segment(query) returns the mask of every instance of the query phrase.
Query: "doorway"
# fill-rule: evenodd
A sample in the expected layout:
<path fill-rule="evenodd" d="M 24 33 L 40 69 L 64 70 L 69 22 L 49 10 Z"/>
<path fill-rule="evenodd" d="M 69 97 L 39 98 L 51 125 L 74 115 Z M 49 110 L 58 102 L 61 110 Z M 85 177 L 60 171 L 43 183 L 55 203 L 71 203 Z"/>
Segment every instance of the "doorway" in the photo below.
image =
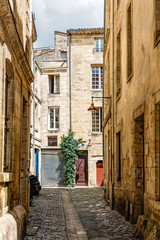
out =
<path fill-rule="evenodd" d="M 86 151 L 79 151 L 78 154 L 78 158 L 76 166 L 76 185 L 79 186 L 87 186 L 88 184 L 88 152 Z"/>
<path fill-rule="evenodd" d="M 103 184 L 103 162 L 102 161 L 98 161 L 96 164 L 96 168 L 97 182 L 97 186 L 102 186 Z"/>
<path fill-rule="evenodd" d="M 36 175 L 39 181 L 39 149 L 35 149 L 36 157 Z"/>

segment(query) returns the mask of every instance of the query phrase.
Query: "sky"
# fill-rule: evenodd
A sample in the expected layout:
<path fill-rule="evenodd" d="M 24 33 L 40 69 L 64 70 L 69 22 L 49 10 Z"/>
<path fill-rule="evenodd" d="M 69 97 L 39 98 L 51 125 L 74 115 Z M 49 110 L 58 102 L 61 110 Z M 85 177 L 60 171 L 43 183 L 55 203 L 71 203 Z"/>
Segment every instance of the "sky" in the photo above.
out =
<path fill-rule="evenodd" d="M 35 14 L 35 20 L 37 35 L 38 37 L 36 43 L 34 43 L 34 48 L 49 47 L 54 47 L 54 31 L 60 31 L 65 32 L 69 29 L 86 28 L 92 28 L 103 27 L 103 18 L 104 0 L 32 0 L 32 5 L 33 9 L 32 9 Z"/>

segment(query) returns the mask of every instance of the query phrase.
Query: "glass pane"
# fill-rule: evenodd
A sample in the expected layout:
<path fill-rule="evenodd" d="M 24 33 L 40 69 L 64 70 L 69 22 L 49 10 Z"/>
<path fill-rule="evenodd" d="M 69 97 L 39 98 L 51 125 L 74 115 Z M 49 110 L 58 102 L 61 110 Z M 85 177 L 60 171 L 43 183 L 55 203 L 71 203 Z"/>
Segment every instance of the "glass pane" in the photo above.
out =
<path fill-rule="evenodd" d="M 54 128 L 54 109 L 50 109 L 50 128 Z"/>
<path fill-rule="evenodd" d="M 59 108 L 56 108 L 55 111 L 55 128 L 58 129 L 59 127 Z"/>
<path fill-rule="evenodd" d="M 97 111 L 92 112 L 92 132 L 99 132 L 100 131 L 99 128 L 100 127 L 99 124 L 100 123 L 99 119 L 99 115 L 100 111 L 99 110 L 95 110 Z"/>
<path fill-rule="evenodd" d="M 54 76 L 50 76 L 49 79 L 49 93 L 52 93 L 50 94 L 54 93 Z"/>

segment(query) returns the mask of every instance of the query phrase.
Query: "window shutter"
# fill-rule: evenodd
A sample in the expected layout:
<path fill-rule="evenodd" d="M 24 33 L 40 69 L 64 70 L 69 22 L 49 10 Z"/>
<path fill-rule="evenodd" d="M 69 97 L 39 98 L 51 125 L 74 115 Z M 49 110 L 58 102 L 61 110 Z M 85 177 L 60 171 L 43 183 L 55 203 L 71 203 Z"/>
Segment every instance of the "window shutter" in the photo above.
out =
<path fill-rule="evenodd" d="M 52 94 L 54 93 L 54 76 L 49 76 L 49 93 Z"/>
<path fill-rule="evenodd" d="M 56 76 L 55 79 L 55 93 L 60 93 L 60 85 L 59 76 Z"/>

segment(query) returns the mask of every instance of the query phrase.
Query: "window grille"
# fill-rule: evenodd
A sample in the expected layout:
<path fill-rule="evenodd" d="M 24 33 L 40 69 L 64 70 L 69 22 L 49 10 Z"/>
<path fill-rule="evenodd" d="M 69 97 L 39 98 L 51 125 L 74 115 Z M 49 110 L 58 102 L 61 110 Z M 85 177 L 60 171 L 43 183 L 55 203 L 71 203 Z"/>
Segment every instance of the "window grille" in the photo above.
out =
<path fill-rule="evenodd" d="M 95 90 L 102 89 L 103 87 L 103 67 L 92 67 L 92 89 Z"/>
<path fill-rule="evenodd" d="M 92 132 L 99 133 L 97 132 L 102 132 L 102 108 L 98 109 L 100 110 L 96 110 L 92 112 Z"/>
<path fill-rule="evenodd" d="M 50 108 L 49 111 L 49 128 L 52 129 L 59 129 L 59 108 Z"/>
<path fill-rule="evenodd" d="M 95 52 L 103 52 L 104 42 L 104 40 L 102 39 L 95 39 Z"/>
<path fill-rule="evenodd" d="M 49 137 L 48 138 L 48 146 L 57 146 L 57 136 L 51 136 Z"/>

